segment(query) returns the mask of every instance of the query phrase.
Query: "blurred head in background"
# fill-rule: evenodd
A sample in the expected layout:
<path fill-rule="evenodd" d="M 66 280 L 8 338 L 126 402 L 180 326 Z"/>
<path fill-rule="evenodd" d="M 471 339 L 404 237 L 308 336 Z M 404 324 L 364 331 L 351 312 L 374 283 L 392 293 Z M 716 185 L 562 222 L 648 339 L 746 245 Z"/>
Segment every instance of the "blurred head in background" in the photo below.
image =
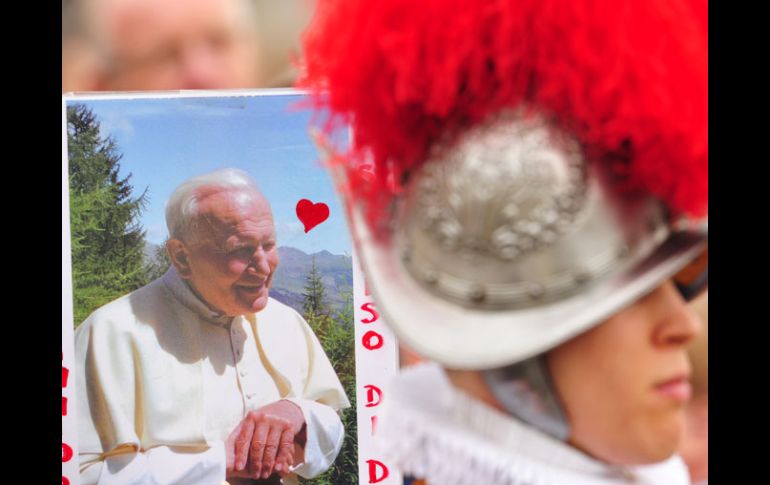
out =
<path fill-rule="evenodd" d="M 252 1 L 244 0 L 63 0 L 62 9 L 62 91 L 105 91 L 248 88 L 259 86 L 257 23 Z"/>
<path fill-rule="evenodd" d="M 298 74 L 297 60 L 301 55 L 300 37 L 308 24 L 316 5 L 316 0 L 250 0 L 254 5 L 257 12 L 257 26 L 260 43 L 259 61 L 261 74 L 260 79 L 262 87 L 289 87 L 294 85 Z"/>

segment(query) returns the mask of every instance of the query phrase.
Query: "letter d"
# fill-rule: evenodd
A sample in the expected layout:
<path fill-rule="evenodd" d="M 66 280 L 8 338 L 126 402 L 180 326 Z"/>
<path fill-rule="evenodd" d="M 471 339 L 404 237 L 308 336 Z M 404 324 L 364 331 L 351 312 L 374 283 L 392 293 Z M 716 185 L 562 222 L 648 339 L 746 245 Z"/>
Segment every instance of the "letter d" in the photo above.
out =
<path fill-rule="evenodd" d="M 372 460 L 367 460 L 369 467 L 369 483 L 372 484 L 377 483 L 383 480 L 388 477 L 389 471 L 387 467 L 380 461 L 371 459 Z M 378 467 L 381 472 L 379 476 L 377 475 Z"/>

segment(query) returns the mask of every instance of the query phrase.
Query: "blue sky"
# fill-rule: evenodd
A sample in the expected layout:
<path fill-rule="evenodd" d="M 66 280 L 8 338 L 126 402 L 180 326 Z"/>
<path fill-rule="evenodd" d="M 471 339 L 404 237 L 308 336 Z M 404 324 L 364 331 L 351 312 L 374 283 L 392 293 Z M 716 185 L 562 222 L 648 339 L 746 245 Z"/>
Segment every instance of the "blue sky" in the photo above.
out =
<path fill-rule="evenodd" d="M 175 187 L 189 177 L 220 168 L 235 167 L 245 170 L 253 177 L 270 202 L 273 210 L 279 245 L 296 247 L 308 253 L 327 250 L 335 254 L 351 254 L 351 243 L 343 211 L 328 174 L 319 164 L 316 150 L 307 133 L 312 112 L 293 106 L 304 97 L 298 94 L 251 96 L 112 99 L 93 99 L 70 101 L 84 103 L 92 109 L 101 123 L 102 132 L 113 136 L 123 157 L 120 162 L 122 175 L 132 174 L 131 182 L 137 195 L 147 188 L 149 203 L 141 218 L 147 240 L 159 244 L 168 236 L 164 220 L 164 204 Z M 295 212 L 296 203 L 303 198 L 326 203 L 330 209 L 330 218 L 306 234 Z"/>

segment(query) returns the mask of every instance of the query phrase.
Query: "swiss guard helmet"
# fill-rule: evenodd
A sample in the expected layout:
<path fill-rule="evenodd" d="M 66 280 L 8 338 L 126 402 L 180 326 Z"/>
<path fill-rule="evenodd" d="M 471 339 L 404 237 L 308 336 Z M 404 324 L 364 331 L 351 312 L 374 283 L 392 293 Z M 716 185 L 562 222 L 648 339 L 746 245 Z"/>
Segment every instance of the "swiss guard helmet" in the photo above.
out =
<path fill-rule="evenodd" d="M 593 327 L 696 261 L 700 267 L 679 284 L 687 293 L 707 283 L 707 251 L 708 137 L 706 1 L 425 0 L 405 1 L 319 0 L 317 14 L 304 40 L 306 66 L 302 84 L 310 90 L 317 107 L 331 111 L 330 131 L 341 121 L 353 125 L 352 149 L 330 156 L 330 167 L 337 173 L 368 283 L 388 323 L 404 343 L 424 356 L 451 368 L 478 370 L 500 368 L 534 357 Z"/>

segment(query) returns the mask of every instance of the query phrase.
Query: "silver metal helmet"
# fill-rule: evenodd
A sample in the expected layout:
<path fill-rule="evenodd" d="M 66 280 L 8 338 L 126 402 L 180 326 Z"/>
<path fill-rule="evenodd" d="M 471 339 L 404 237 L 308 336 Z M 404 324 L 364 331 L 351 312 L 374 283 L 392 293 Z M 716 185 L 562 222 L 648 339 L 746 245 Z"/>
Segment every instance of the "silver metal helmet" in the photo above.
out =
<path fill-rule="evenodd" d="M 387 238 L 375 238 L 356 209 L 352 211 L 354 231 L 369 284 L 389 324 L 403 342 L 422 355 L 451 368 L 488 369 L 509 365 L 543 352 L 596 325 L 673 275 L 707 246 L 707 222 L 672 221 L 663 203 L 649 195 L 619 194 L 598 164 L 589 163 L 579 141 L 544 117 L 517 111 L 507 111 L 469 130 L 452 142 L 435 144 L 428 161 L 410 175 L 402 193 L 395 200 Z"/>

